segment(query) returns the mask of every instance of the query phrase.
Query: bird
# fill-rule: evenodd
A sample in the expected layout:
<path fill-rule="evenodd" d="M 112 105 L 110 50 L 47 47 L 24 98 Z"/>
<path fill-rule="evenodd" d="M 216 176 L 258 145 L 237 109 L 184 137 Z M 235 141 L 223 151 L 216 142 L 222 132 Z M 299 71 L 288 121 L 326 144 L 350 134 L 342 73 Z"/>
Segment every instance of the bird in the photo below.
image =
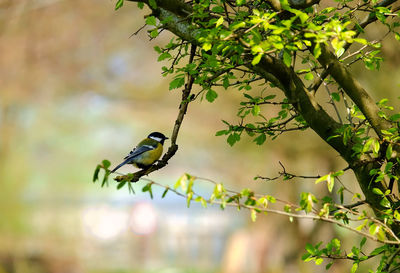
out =
<path fill-rule="evenodd" d="M 165 136 L 165 135 L 159 132 L 152 132 L 133 149 L 124 159 L 124 161 L 114 168 L 111 172 L 112 174 L 121 167 L 126 164 L 132 164 L 136 167 L 141 169 L 145 169 L 149 167 L 160 158 L 163 151 L 163 145 L 165 140 L 169 138 Z"/>

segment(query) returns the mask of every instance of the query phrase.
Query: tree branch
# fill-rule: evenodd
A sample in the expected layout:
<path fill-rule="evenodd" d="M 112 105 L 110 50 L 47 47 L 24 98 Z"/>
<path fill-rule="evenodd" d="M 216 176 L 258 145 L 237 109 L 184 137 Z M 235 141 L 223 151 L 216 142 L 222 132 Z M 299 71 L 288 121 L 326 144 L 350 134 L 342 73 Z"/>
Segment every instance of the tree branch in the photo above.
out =
<path fill-rule="evenodd" d="M 315 98 L 305 87 L 301 80 L 292 69 L 288 67 L 279 59 L 266 55 L 261 59 L 260 63 L 255 66 L 249 63 L 245 66 L 276 86 L 284 92 L 289 101 L 302 116 L 314 131 L 325 141 L 331 136 L 337 133 L 337 131 L 342 125 L 335 121 L 318 103 Z M 181 9 L 189 10 L 186 4 L 184 6 L 180 0 L 168 0 L 168 5 L 161 0 L 157 0 L 158 5 L 157 10 L 152 10 L 161 21 L 165 21 L 164 27 L 182 39 L 190 42 L 195 45 L 200 45 L 196 37 L 199 32 L 196 27 L 180 17 L 177 8 Z M 351 156 L 352 153 L 351 148 L 343 144 L 342 138 L 334 138 L 328 142 L 342 157 L 348 161 L 354 160 Z M 176 8 L 170 6 L 177 4 Z M 176 13 L 169 11 L 171 10 L 176 11 Z M 139 1 L 146 3 L 149 1 Z"/>
<path fill-rule="evenodd" d="M 367 92 L 348 70 L 343 63 L 340 62 L 333 53 L 328 50 L 326 45 L 320 43 L 321 50 L 321 54 L 317 60 L 327 69 L 329 73 L 343 89 L 344 91 L 353 101 L 357 105 L 368 120 L 371 125 L 378 136 L 381 138 L 383 137 L 382 130 L 386 130 L 391 127 L 391 123 L 383 118 L 379 116 L 380 109 L 375 103 L 375 102 Z"/>
<path fill-rule="evenodd" d="M 149 168 L 141 170 L 132 174 L 124 175 L 115 177 L 114 180 L 119 182 L 124 181 L 136 182 L 143 176 L 162 168 L 168 164 L 168 160 L 175 154 L 178 149 L 178 145 L 176 143 L 180 128 L 187 110 L 189 104 L 191 100 L 190 95 L 193 86 L 194 80 L 193 76 L 188 74 L 188 79 L 184 89 L 182 91 L 182 95 L 181 102 L 179 108 L 180 109 L 176 120 L 171 138 L 171 145 L 160 161 L 156 164 L 150 166 Z M 189 63 L 192 63 L 195 55 L 196 49 L 196 45 L 192 45 L 190 54 Z"/>

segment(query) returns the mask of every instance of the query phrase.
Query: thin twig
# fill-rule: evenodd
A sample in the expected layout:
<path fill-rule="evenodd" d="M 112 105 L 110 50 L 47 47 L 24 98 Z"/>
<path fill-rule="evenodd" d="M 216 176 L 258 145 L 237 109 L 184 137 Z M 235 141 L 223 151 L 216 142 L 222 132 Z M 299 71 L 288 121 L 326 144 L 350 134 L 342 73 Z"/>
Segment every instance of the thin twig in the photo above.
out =
<path fill-rule="evenodd" d="M 132 34 L 131 34 L 129 38 L 130 38 L 138 34 L 142 29 L 146 27 L 146 24 L 145 24 L 142 26 L 136 31 Z"/>
<path fill-rule="evenodd" d="M 366 232 L 357 229 L 338 221 L 330 216 L 325 216 L 306 214 L 299 214 L 268 208 L 264 208 L 251 205 L 247 205 L 243 203 L 228 203 L 225 201 L 214 201 L 203 199 L 209 204 L 216 204 L 233 207 L 245 208 L 250 210 L 254 210 L 260 212 L 264 212 L 276 214 L 290 217 L 295 218 L 304 219 L 317 220 L 330 223 L 335 224 L 377 242 L 394 245 L 400 245 L 400 239 L 394 237 L 395 240 L 380 239 Z M 148 179 L 146 180 L 157 186 L 167 189 L 184 198 L 188 198 L 188 195 L 187 195 L 169 187 L 158 183 Z M 192 192 L 193 196 L 201 196 L 193 192 Z M 378 223 L 382 224 L 379 220 Z"/>
<path fill-rule="evenodd" d="M 184 89 L 182 91 L 182 97 L 177 118 L 174 125 L 173 132 L 171 138 L 171 144 L 168 150 L 163 157 L 158 163 L 153 165 L 146 169 L 141 170 L 132 174 L 124 175 L 115 177 L 114 180 L 119 181 L 117 182 L 124 181 L 137 182 L 141 177 L 164 167 L 168 164 L 168 160 L 175 154 L 178 149 L 178 145 L 176 143 L 180 128 L 187 110 L 188 105 L 191 101 L 190 98 L 190 94 L 193 86 L 194 80 L 193 76 L 188 73 L 188 79 Z M 192 45 L 190 54 L 189 63 L 192 63 L 195 55 L 196 47 L 195 45 Z"/>

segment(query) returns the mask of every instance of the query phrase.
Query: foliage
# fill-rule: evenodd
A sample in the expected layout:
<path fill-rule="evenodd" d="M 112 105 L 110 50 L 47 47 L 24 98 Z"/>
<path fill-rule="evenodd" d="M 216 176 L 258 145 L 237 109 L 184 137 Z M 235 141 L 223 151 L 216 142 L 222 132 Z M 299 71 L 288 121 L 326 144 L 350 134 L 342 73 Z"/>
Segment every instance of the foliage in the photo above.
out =
<path fill-rule="evenodd" d="M 325 7 L 316 0 L 290 1 L 204 0 L 190 1 L 168 0 L 137 0 L 140 9 L 146 4 L 152 12 L 144 21 L 150 27 L 149 34 L 151 39 L 155 38 L 165 29 L 176 35 L 165 46 L 155 46 L 159 61 L 170 63 L 162 68 L 163 76 L 174 75 L 168 89 L 184 88 L 182 101 L 185 105 L 194 100 L 205 100 L 211 103 L 218 99 L 218 90 L 235 88 L 243 94 L 243 99 L 238 107 L 237 116 L 240 122 L 223 121 L 225 128 L 217 132 L 216 136 L 225 136 L 228 144 L 232 146 L 239 141 L 244 133 L 253 138 L 256 145 L 264 145 L 268 137 L 273 139 L 289 131 L 313 130 L 347 162 L 348 167 L 320 176 L 309 177 L 287 173 L 285 167 L 277 178 L 256 177 L 263 180 L 291 179 L 295 177 L 315 180 L 315 183 L 326 182 L 330 196 L 318 197 L 311 192 L 302 192 L 298 204 L 285 201 L 278 201 L 274 196 L 257 194 L 248 188 L 238 192 L 226 189 L 223 184 L 186 174 L 181 177 L 172 188 L 150 181 L 141 189 L 153 198 L 152 185 L 165 187 L 164 196 L 171 191 L 186 198 L 188 207 L 193 202 L 198 202 L 205 207 L 209 204 L 219 204 L 222 209 L 231 206 L 250 210 L 251 219 L 255 222 L 257 214 L 272 212 L 294 218 L 305 218 L 329 222 L 362 235 L 361 243 L 353 246 L 350 253 L 342 250 L 340 239 L 334 238 L 324 246 L 307 244 L 303 260 L 320 264 L 326 259 L 331 261 L 326 266 L 327 270 L 336 259 L 346 259 L 352 261 L 351 272 L 356 272 L 360 263 L 375 258 L 379 260 L 375 272 L 393 272 L 399 268 L 400 223 L 399 198 L 392 185 L 399 180 L 399 125 L 400 114 L 392 113 L 393 109 L 385 98 L 376 103 L 349 70 L 354 63 L 363 62 L 367 70 L 379 70 L 382 59 L 380 55 L 381 44 L 392 35 L 399 41 L 399 13 L 394 0 L 368 1 L 337 0 L 334 5 Z M 346 187 L 347 181 L 341 181 L 341 176 L 350 169 L 354 173 L 363 193 L 353 193 Z M 380 23 L 386 29 L 379 40 L 368 40 L 367 27 L 374 22 Z M 194 189 L 195 181 L 208 181 L 214 185 L 209 197 L 199 196 Z M 106 170 L 102 186 L 108 182 L 110 162 L 104 161 L 96 169 L 94 181 L 98 180 L 99 169 Z M 382 244 L 368 255 L 362 250 L 367 238 Z M 118 189 L 133 181 L 131 175 L 117 177 Z M 355 203 L 344 204 L 344 193 L 350 193 Z M 271 117 L 265 114 L 267 108 L 277 110 Z M 178 115 L 177 124 L 182 122 L 186 109 Z M 327 104 L 317 95 L 326 91 Z M 124 0 L 117 0 L 116 10 L 123 5 Z M 200 87 L 199 91 L 192 91 L 192 84 Z M 256 86 L 262 86 L 261 92 L 254 91 Z M 333 109 L 334 116 L 328 113 L 329 106 Z M 175 141 L 178 131 L 174 129 Z"/>

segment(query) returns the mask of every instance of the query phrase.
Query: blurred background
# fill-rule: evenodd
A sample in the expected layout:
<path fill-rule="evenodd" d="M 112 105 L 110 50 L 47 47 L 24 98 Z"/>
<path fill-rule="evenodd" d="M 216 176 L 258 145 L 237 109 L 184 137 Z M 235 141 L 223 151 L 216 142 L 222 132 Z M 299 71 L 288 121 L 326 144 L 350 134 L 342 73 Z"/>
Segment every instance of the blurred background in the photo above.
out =
<path fill-rule="evenodd" d="M 169 78 L 161 77 L 161 66 L 153 47 L 164 43 L 172 37 L 166 32 L 150 42 L 145 29 L 131 37 L 143 24 L 143 17 L 149 11 L 137 9 L 136 4 L 126 3 L 122 9 L 114 11 L 115 1 L 81 0 L 0 0 L 0 174 L 0 273 L 119 272 L 159 272 L 163 273 L 204 272 L 271 272 L 323 272 L 325 267 L 301 262 L 305 242 L 326 242 L 336 236 L 351 244 L 362 239 L 330 225 L 306 221 L 289 222 L 288 218 L 271 215 L 259 216 L 256 223 L 251 222 L 248 212 L 214 207 L 203 208 L 194 204 L 188 210 L 185 200 L 171 193 L 161 200 L 162 189 L 154 189 L 154 200 L 140 190 L 146 182 L 135 184 L 136 195 L 129 194 L 127 188 L 117 191 L 115 183 L 103 188 L 91 182 L 94 169 L 103 159 L 109 159 L 114 167 L 143 138 L 153 131 L 171 134 L 181 96 L 180 90 L 168 91 Z M 300 192 L 315 188 L 313 181 L 294 180 L 265 182 L 252 180 L 257 175 L 274 177 L 281 169 L 278 160 L 283 163 L 289 172 L 307 175 L 322 174 L 345 167 L 345 163 L 312 132 L 286 134 L 259 147 L 246 137 L 232 148 L 223 137 L 215 137 L 215 132 L 224 128 L 222 119 L 234 122 L 238 103 L 243 95 L 236 90 L 220 91 L 218 99 L 213 103 L 196 101 L 190 105 L 178 139 L 179 149 L 166 168 L 151 174 L 150 178 L 164 185 L 173 185 L 184 172 L 222 182 L 227 188 L 239 190 L 246 187 L 293 202 L 298 200 Z M 400 60 L 399 45 L 392 40 L 382 49 L 386 61 L 378 74 L 355 66 L 354 72 L 375 98 L 397 99 L 400 80 L 400 71 L 397 64 Z M 350 265 L 345 262 L 333 265 L 331 272 L 340 272 Z M 358 191 L 352 176 L 344 177 L 347 185 Z M 211 187 L 195 184 L 196 189 L 209 194 Z M 322 183 L 316 186 L 321 197 L 326 193 L 326 186 Z M 382 30 L 371 25 L 371 35 L 377 35 Z M 264 109 L 266 115 L 272 115 L 276 109 Z M 134 171 L 128 165 L 121 172 Z"/>

